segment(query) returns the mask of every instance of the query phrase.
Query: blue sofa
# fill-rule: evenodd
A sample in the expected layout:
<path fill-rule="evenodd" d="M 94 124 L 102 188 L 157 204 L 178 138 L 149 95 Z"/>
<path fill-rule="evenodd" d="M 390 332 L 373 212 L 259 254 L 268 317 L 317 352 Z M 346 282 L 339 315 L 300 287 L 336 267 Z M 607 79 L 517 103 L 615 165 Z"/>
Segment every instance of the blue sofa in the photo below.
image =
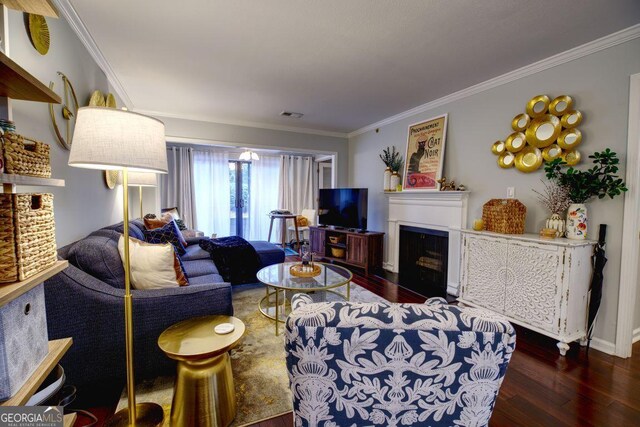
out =
<path fill-rule="evenodd" d="M 73 337 L 74 343 L 61 362 L 65 370 L 68 382 L 75 385 L 125 379 L 124 304 L 124 271 L 117 247 L 123 227 L 122 223 L 96 230 L 85 238 L 59 249 L 59 258 L 69 260 L 69 267 L 44 283 L 49 339 Z M 224 282 L 208 253 L 198 246 L 199 237 L 188 240 L 187 253 L 181 257 L 189 283 L 186 287 L 150 290 L 133 290 L 135 369 L 137 378 L 147 378 L 174 371 L 176 365 L 162 353 L 157 345 L 157 338 L 166 328 L 180 321 L 193 317 L 218 314 L 233 315 L 231 284 Z M 250 242 L 256 250 L 263 266 L 284 261 L 284 251 L 269 242 Z M 130 236 L 143 240 L 143 226 L 140 220 L 130 221 Z"/>

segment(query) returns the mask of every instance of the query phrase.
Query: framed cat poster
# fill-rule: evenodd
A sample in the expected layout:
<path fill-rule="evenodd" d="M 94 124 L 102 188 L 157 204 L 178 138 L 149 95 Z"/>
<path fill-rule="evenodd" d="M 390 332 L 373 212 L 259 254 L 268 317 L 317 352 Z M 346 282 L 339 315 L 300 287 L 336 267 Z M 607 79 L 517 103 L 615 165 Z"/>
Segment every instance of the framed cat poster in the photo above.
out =
<path fill-rule="evenodd" d="M 446 138 L 447 114 L 446 114 L 418 123 L 409 126 L 403 180 L 403 190 L 439 190 L 439 184 L 437 180 L 441 178 L 443 167 L 445 142 Z"/>

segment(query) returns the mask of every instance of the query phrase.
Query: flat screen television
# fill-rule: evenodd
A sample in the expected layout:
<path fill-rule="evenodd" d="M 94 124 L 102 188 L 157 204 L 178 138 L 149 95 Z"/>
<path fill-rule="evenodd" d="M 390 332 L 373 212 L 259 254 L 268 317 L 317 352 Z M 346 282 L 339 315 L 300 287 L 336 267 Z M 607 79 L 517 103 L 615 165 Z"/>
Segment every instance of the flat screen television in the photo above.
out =
<path fill-rule="evenodd" d="M 366 230 L 367 222 L 368 188 L 339 188 L 337 189 L 319 189 L 319 223 L 322 225 L 327 225 L 344 228 Z"/>

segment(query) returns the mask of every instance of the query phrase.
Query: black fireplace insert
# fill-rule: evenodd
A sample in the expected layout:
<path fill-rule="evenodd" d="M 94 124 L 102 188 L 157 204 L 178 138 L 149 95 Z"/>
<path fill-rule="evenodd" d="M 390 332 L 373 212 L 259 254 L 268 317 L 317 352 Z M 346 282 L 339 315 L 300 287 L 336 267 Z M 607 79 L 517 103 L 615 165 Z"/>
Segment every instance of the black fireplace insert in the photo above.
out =
<path fill-rule="evenodd" d="M 399 285 L 412 290 L 426 297 L 433 297 L 437 296 L 445 298 L 447 290 L 448 250 L 448 232 L 439 230 L 421 228 L 409 226 L 400 226 L 399 253 Z"/>

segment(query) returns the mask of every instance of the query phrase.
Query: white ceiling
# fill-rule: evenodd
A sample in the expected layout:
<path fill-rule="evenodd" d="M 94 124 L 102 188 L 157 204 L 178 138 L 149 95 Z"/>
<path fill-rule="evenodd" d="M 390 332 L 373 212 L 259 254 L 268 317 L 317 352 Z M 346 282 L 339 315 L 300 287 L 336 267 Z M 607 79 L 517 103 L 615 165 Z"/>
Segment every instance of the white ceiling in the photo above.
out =
<path fill-rule="evenodd" d="M 116 75 L 133 104 L 131 108 L 211 121 L 248 122 L 339 132 L 350 132 L 377 121 L 640 22 L 640 0 L 484 0 L 480 1 L 462 0 L 194 0 L 181 2 L 164 0 L 112 0 L 108 1 L 60 0 L 70 2 Z M 304 119 L 278 117 L 282 110 L 305 113 Z"/>

